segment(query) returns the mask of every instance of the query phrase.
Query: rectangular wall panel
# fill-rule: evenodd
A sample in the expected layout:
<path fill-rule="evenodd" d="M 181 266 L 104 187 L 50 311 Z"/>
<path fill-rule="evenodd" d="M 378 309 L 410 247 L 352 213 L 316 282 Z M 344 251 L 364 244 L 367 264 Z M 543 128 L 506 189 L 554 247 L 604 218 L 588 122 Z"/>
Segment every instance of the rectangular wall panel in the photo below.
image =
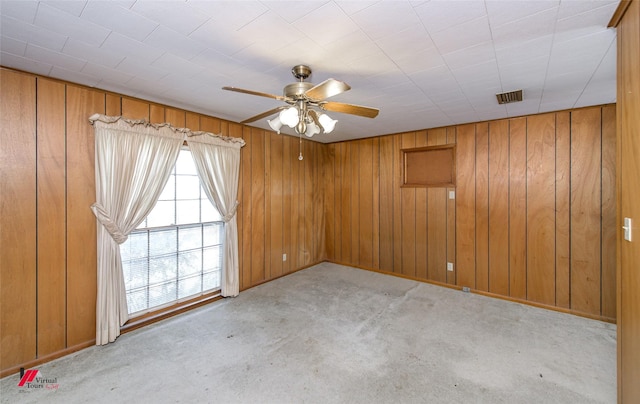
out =
<path fill-rule="evenodd" d="M 488 291 L 489 273 L 489 168 L 489 160 L 488 125 L 487 123 L 476 124 L 476 152 L 475 156 L 476 164 L 476 178 L 475 183 L 476 205 L 476 289 L 483 291 Z"/>
<path fill-rule="evenodd" d="M 537 302 L 551 305 L 555 304 L 555 152 L 555 114 L 546 114 L 527 117 L 527 299 Z"/>
<path fill-rule="evenodd" d="M 96 199 L 95 186 L 95 139 L 93 127 L 88 123 L 88 117 L 95 113 L 105 113 L 105 96 L 102 92 L 77 86 L 67 85 L 67 99 L 66 118 L 67 130 L 66 145 L 67 167 L 67 302 L 67 346 L 72 347 L 95 339 L 96 309 L 96 287 L 97 283 L 96 220 L 90 208 Z"/>
<path fill-rule="evenodd" d="M 415 237 L 416 233 L 415 222 L 415 211 L 416 207 L 415 202 L 415 188 L 403 188 L 400 190 L 401 198 L 401 217 L 402 233 L 401 237 L 402 243 L 401 249 L 402 253 L 402 274 L 413 277 L 416 277 L 416 250 Z M 415 147 L 415 132 L 401 134 L 401 145 L 402 149 Z"/>
<path fill-rule="evenodd" d="M 2 203 L 0 207 L 0 237 L 2 248 L 0 256 L 0 309 L 1 338 L 0 348 L 2 368 L 8 368 L 36 358 L 37 351 L 36 332 L 36 270 L 36 191 L 36 79 L 32 76 L 0 69 L 0 80 L 2 87 L 0 95 L 0 184 Z"/>
<path fill-rule="evenodd" d="M 526 299 L 527 277 L 527 162 L 527 118 L 517 118 L 510 120 L 509 129 L 509 237 L 509 296 L 520 299 Z"/>
<path fill-rule="evenodd" d="M 447 280 L 447 236 L 447 193 L 446 188 L 435 187 L 427 189 L 428 221 L 428 269 L 429 279 L 435 281 L 445 283 Z M 447 128 L 441 128 L 428 131 L 428 146 L 447 144 Z"/>
<path fill-rule="evenodd" d="M 359 216 L 359 254 L 358 261 L 360 265 L 370 268 L 374 268 L 373 255 L 374 246 L 373 243 L 373 236 L 374 232 L 373 223 L 374 210 L 373 197 L 373 139 L 367 139 L 360 142 L 358 163 L 359 167 L 359 204 L 358 208 Z"/>
<path fill-rule="evenodd" d="M 38 254 L 38 321 L 37 328 L 39 357 L 59 351 L 66 347 L 66 155 L 65 144 L 66 138 L 65 115 L 66 89 L 63 83 L 45 79 L 37 79 L 37 153 L 38 157 L 37 172 L 37 220 L 38 234 L 37 238 Z"/>
<path fill-rule="evenodd" d="M 556 306 L 564 308 L 570 308 L 570 200 L 571 158 L 570 111 L 556 113 L 556 172 L 555 201 L 556 227 L 555 236 L 556 258 Z"/>
<path fill-rule="evenodd" d="M 456 281 L 457 285 L 465 287 L 476 288 L 475 270 L 476 264 L 476 226 L 475 157 L 476 153 L 475 144 L 475 124 L 458 126 L 457 133 L 456 164 L 457 168 L 456 207 L 456 262 L 457 266 Z"/>
<path fill-rule="evenodd" d="M 393 136 L 385 136 L 380 138 L 380 178 L 379 182 L 380 198 L 379 213 L 380 221 L 379 227 L 380 247 L 380 269 L 389 272 L 393 271 L 394 259 L 394 232 L 393 227 L 394 213 L 393 196 L 395 192 L 393 185 Z"/>
<path fill-rule="evenodd" d="M 601 226 L 600 222 L 601 208 L 601 160 L 602 156 L 601 129 L 601 111 L 600 107 L 595 107 L 571 112 L 571 273 L 571 306 L 573 310 L 589 313 L 593 312 L 600 313 L 601 263 Z"/>
<path fill-rule="evenodd" d="M 488 290 L 493 293 L 509 296 L 509 254 L 504 247 L 509 245 L 509 121 L 501 120 L 489 123 L 489 249 L 489 281 Z"/>

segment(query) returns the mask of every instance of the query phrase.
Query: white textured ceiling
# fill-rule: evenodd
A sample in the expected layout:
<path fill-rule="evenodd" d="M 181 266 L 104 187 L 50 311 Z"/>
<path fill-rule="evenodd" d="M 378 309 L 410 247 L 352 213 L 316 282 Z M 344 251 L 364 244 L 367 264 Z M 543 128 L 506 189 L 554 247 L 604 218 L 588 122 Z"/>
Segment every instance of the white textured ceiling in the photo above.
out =
<path fill-rule="evenodd" d="M 225 91 L 220 87 L 231 86 L 280 95 L 284 86 L 295 81 L 289 70 L 296 64 L 307 64 L 314 70 L 310 81 L 316 84 L 330 77 L 347 82 L 353 89 L 330 100 L 380 108 L 380 114 L 374 119 L 330 112 L 339 121 L 334 133 L 316 135 L 313 140 L 329 142 L 615 102 L 615 30 L 606 28 L 619 0 L 577 0 L 359 1 L 157 1 L 142 0 L 100 1 L 0 1 L 1 65 L 174 106 L 238 122 L 283 104 L 278 100 Z M 494 94 L 523 88 L 523 102 L 499 105 Z M 251 124 L 270 129 L 264 119 Z"/>

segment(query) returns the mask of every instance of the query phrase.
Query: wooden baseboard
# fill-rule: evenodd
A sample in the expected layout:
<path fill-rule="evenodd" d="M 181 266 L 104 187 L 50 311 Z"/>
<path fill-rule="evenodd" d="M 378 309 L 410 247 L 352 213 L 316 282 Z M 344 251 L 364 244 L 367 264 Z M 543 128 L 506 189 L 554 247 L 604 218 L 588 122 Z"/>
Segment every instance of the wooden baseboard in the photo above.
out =
<path fill-rule="evenodd" d="M 481 295 L 513 302 L 524 304 L 531 306 L 569 314 L 614 324 L 616 324 L 616 319 L 609 317 L 587 313 L 555 306 L 531 301 L 478 290 L 470 289 L 469 292 Z M 340 265 L 348 266 L 379 273 L 416 281 L 426 283 L 458 290 L 464 290 L 461 286 L 454 285 L 405 275 L 397 273 L 340 262 L 332 260 L 325 260 L 328 262 Z"/>
<path fill-rule="evenodd" d="M 95 345 L 95 339 L 88 341 L 64 349 L 38 358 L 0 371 L 0 379 L 5 377 L 19 372 L 21 368 L 30 369 L 42 364 L 59 358 L 89 347 Z"/>

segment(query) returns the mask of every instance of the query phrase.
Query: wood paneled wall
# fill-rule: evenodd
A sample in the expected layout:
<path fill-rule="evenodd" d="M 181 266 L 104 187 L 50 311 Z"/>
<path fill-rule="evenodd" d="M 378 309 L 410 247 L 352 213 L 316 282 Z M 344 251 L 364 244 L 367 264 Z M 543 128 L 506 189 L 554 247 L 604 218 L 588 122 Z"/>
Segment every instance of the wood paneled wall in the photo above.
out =
<path fill-rule="evenodd" d="M 638 72 L 640 65 L 640 0 L 632 1 L 621 1 L 614 17 L 619 16 L 620 20 L 615 22 L 617 26 L 617 111 L 618 157 L 617 161 L 618 197 L 617 203 L 618 209 L 617 232 L 618 242 L 617 313 L 618 403 L 640 403 L 640 224 L 640 120 L 637 115 L 640 110 L 640 76 Z M 624 218 L 632 219 L 631 240 L 625 240 L 623 232 Z"/>
<path fill-rule="evenodd" d="M 2 122 L 0 171 L 1 194 L 0 328 L 1 340 L 0 370 L 3 375 L 16 371 L 19 366 L 46 360 L 94 344 L 95 338 L 96 259 L 96 221 L 89 207 L 95 201 L 94 154 L 93 128 L 87 118 L 95 113 L 146 119 L 152 122 L 168 122 L 176 126 L 243 138 L 246 143 L 241 152 L 241 170 L 238 213 L 241 289 L 248 288 L 324 260 L 324 216 L 321 180 L 325 145 L 302 140 L 304 160 L 298 161 L 300 140 L 194 113 L 7 69 L 0 69 Z"/>
<path fill-rule="evenodd" d="M 615 217 L 615 105 L 610 105 L 405 133 L 328 145 L 327 175 L 336 180 L 326 182 L 327 217 L 326 230 L 328 259 L 336 262 L 400 274 L 405 276 L 470 288 L 485 293 L 562 309 L 611 321 L 615 320 Z M 457 181 L 455 188 L 401 188 L 401 148 L 456 143 Z M 447 271 L 447 262 L 454 263 L 454 272 Z"/>

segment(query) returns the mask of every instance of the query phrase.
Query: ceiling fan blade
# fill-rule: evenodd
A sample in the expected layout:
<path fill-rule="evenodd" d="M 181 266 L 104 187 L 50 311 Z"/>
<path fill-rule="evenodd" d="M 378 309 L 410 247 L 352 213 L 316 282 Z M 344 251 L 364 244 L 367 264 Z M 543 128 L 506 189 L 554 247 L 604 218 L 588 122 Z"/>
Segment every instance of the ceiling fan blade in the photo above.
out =
<path fill-rule="evenodd" d="M 346 91 L 350 90 L 350 86 L 344 82 L 330 78 L 316 85 L 305 92 L 305 95 L 311 99 L 316 100 L 323 100 Z"/>
<path fill-rule="evenodd" d="M 221 88 L 224 90 L 231 91 L 242 93 L 270 98 L 283 101 L 285 100 L 285 97 L 266 93 L 249 90 L 233 87 L 226 86 Z"/>
<path fill-rule="evenodd" d="M 283 109 L 287 108 L 289 106 L 282 106 L 275 108 L 252 117 L 240 122 L 242 124 L 253 122 L 260 119 L 267 117 L 274 114 Z"/>
<path fill-rule="evenodd" d="M 320 107 L 325 110 L 335 112 L 351 114 L 370 118 L 374 118 L 378 115 L 379 111 L 378 109 L 374 108 L 343 103 L 335 102 L 325 102 L 320 105 Z"/>

